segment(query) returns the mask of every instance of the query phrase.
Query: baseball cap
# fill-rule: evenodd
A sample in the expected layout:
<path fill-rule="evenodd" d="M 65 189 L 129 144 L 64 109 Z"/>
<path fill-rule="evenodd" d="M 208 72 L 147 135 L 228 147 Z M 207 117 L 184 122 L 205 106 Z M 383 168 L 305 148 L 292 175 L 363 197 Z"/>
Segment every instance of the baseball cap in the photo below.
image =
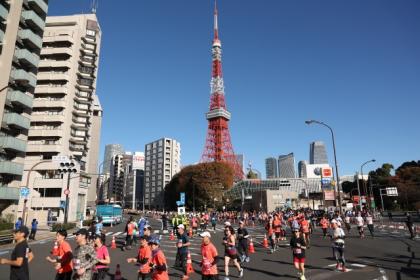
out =
<path fill-rule="evenodd" d="M 331 222 L 331 224 L 335 223 L 336 225 L 338 223 L 336 219 L 332 219 Z"/>
<path fill-rule="evenodd" d="M 89 234 L 88 230 L 84 228 L 79 229 L 76 233 L 75 231 L 74 235 L 81 235 L 88 236 Z"/>
<path fill-rule="evenodd" d="M 199 234 L 201 237 L 207 237 L 211 238 L 211 234 L 207 231 L 205 231 Z"/>
<path fill-rule="evenodd" d="M 223 224 L 226 226 L 231 226 L 231 223 L 228 221 L 227 221 Z"/>
<path fill-rule="evenodd" d="M 15 230 L 14 232 L 17 233 L 17 232 L 24 233 L 24 235 L 26 238 L 29 234 L 29 229 L 25 226 L 22 225 L 20 228 Z"/>
<path fill-rule="evenodd" d="M 178 227 L 176 228 L 185 229 L 185 226 L 182 224 L 181 224 L 177 226 Z"/>
<path fill-rule="evenodd" d="M 160 245 L 160 241 L 158 237 L 156 236 L 151 236 L 148 241 L 149 244 L 153 244 Z"/>

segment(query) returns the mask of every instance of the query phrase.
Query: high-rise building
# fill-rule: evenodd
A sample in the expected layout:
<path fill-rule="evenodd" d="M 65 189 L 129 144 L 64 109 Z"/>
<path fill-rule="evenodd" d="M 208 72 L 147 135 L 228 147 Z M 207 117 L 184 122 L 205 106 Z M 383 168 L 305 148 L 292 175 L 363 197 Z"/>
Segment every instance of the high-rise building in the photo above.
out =
<path fill-rule="evenodd" d="M 311 143 L 310 144 L 310 153 L 309 157 L 310 157 L 309 163 L 312 164 L 328 164 L 327 154 L 326 150 L 325 145 L 322 141 L 315 141 Z"/>
<path fill-rule="evenodd" d="M 124 197 L 125 201 L 125 208 L 138 209 L 143 208 L 144 181 L 144 175 L 145 157 L 143 152 L 135 152 L 132 157 L 132 170 L 128 174 L 125 181 L 125 193 Z"/>
<path fill-rule="evenodd" d="M 306 167 L 308 164 L 309 163 L 305 160 L 301 160 L 303 161 L 299 161 L 298 166 L 298 174 L 299 178 L 307 178 Z"/>
<path fill-rule="evenodd" d="M 105 150 L 104 157 L 102 165 L 103 163 L 103 174 L 110 173 L 111 166 L 112 164 L 112 160 L 114 156 L 120 154 L 124 154 L 124 149 L 122 145 L 118 144 L 107 144 L 105 147 Z"/>
<path fill-rule="evenodd" d="M 295 154 L 292 153 L 285 155 L 280 155 L 278 159 L 279 177 L 282 178 L 295 178 L 295 162 L 294 155 Z"/>
<path fill-rule="evenodd" d="M 0 126 L 0 213 L 11 205 L 15 204 L 19 197 L 19 193 L 24 167 L 24 158 L 27 147 L 27 139 L 33 102 L 33 95 L 37 81 L 37 74 L 43 35 L 48 7 L 48 0 L 24 0 L 7 1 L 1 0 L 0 6 Z M 8 209 L 14 212 L 15 209 Z"/>
<path fill-rule="evenodd" d="M 180 171 L 181 163 L 181 150 L 180 143 L 175 140 L 168 138 L 163 138 L 147 144 L 145 145 L 145 173 L 144 177 L 145 181 L 144 196 L 145 206 L 149 209 L 164 209 L 164 190 L 166 186 L 170 181 L 174 175 Z"/>
<path fill-rule="evenodd" d="M 87 200 L 93 204 L 96 199 L 96 177 L 90 174 L 97 174 L 98 152 L 102 111 L 96 91 L 96 85 L 101 38 L 101 31 L 95 14 L 84 14 L 80 15 L 47 17 L 42 46 L 39 69 L 37 76 L 38 80 L 34 95 L 32 114 L 30 118 L 30 128 L 28 136 L 28 143 L 25 161 L 25 170 L 34 170 L 24 173 L 25 185 L 29 187 L 32 194 L 37 199 L 31 199 L 29 207 L 33 210 L 44 209 L 43 214 L 37 213 L 39 221 L 45 221 L 46 209 L 51 209 L 52 215 L 61 221 L 63 209 L 60 205 L 60 201 L 65 201 L 64 189 L 67 184 L 67 176 L 63 176 L 57 172 L 58 164 L 57 156 L 65 156 L 78 163 L 78 173 L 71 177 L 70 184 L 70 190 L 69 221 L 78 220 L 85 215 Z"/>
<path fill-rule="evenodd" d="M 271 158 L 266 158 L 265 160 L 266 178 L 269 179 L 278 178 L 278 170 L 277 159 L 273 157 L 269 157 Z"/>

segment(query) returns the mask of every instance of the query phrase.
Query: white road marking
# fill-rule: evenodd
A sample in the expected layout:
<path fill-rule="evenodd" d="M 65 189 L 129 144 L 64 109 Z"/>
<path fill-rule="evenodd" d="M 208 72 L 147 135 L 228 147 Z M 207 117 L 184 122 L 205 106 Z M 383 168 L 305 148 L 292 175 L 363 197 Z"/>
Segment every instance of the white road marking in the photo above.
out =
<path fill-rule="evenodd" d="M 353 263 L 349 265 L 351 265 L 351 266 L 363 268 L 367 266 L 363 264 Z"/>
<path fill-rule="evenodd" d="M 104 235 L 108 236 L 112 234 L 114 232 L 108 232 Z"/>
<path fill-rule="evenodd" d="M 115 233 L 111 236 L 117 236 L 121 234 L 123 232 L 118 232 L 116 233 Z"/>

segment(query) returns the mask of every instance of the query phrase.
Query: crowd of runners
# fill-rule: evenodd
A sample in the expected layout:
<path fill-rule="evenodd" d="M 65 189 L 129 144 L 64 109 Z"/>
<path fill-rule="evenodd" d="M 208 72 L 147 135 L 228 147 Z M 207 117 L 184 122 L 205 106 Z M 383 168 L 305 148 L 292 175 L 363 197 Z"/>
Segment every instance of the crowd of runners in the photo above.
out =
<path fill-rule="evenodd" d="M 202 279 L 219 279 L 219 274 L 228 280 L 231 273 L 231 264 L 237 271 L 237 276 L 242 278 L 244 274 L 243 265 L 252 261 L 250 253 L 254 250 L 249 228 L 257 227 L 264 230 L 263 248 L 267 248 L 267 253 L 273 254 L 281 248 L 285 248 L 284 242 L 288 242 L 292 261 L 299 279 L 305 279 L 305 256 L 310 251 L 312 233 L 316 230 L 321 230 L 321 238 L 330 238 L 332 250 L 336 261 L 336 270 L 347 273 L 345 254 L 345 236 L 353 230 L 352 223 L 356 226 L 360 238 L 365 238 L 364 228 L 368 228 L 371 238 L 375 237 L 373 215 L 368 211 L 355 212 L 348 211 L 341 215 L 337 212 L 314 211 L 310 209 L 297 210 L 287 209 L 270 213 L 262 212 L 234 212 L 188 213 L 184 215 L 157 212 L 149 213 L 149 217 L 161 220 L 163 226 L 157 230 L 169 233 L 177 250 L 175 262 L 170 265 L 182 271 L 182 279 L 188 279 L 192 268 L 190 250 L 190 238 L 195 237 L 202 237 L 200 264 Z M 105 231 L 100 216 L 90 227 L 79 229 L 75 234 L 76 247 L 74 251 L 66 239 L 68 234 L 66 230 L 59 230 L 50 256 L 46 257 L 46 263 L 54 267 L 56 271 L 55 279 L 60 280 L 76 279 L 85 280 L 94 280 L 106 279 L 112 261 L 106 245 Z M 125 226 L 126 238 L 121 250 L 132 250 L 132 256 L 126 259 L 127 263 L 135 264 L 138 272 L 138 279 L 149 279 L 164 280 L 169 279 L 168 271 L 169 267 L 164 250 L 160 248 L 162 235 L 155 235 L 146 215 L 142 215 L 137 219 L 130 215 Z M 11 279 L 29 279 L 28 266 L 34 255 L 26 242 L 29 232 L 27 227 L 21 226 L 14 233 L 16 244 L 11 260 L 0 258 L 0 264 L 11 265 Z M 223 225 L 223 238 L 215 236 L 217 224 Z M 223 243 L 224 251 L 219 253 L 214 243 Z M 218 264 L 219 260 L 224 263 L 223 271 L 219 271 Z M 116 277 L 119 272 L 117 266 Z"/>

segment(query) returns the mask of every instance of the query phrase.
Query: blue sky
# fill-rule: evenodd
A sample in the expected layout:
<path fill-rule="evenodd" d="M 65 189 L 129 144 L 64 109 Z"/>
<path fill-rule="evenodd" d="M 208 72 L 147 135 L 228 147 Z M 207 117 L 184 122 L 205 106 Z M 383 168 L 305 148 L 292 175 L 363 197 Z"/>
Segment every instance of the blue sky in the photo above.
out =
<path fill-rule="evenodd" d="M 331 138 L 328 130 L 320 126 L 306 126 L 305 119 L 316 119 L 328 123 L 335 131 L 340 175 L 355 173 L 364 161 L 374 158 L 378 161 L 368 167 L 375 168 L 386 161 L 398 166 L 404 161 L 420 159 L 420 128 L 419 124 L 420 88 L 420 0 L 351 0 L 346 1 L 326 0 L 219 0 L 219 26 L 223 49 L 223 66 L 227 105 L 232 114 L 230 130 L 235 153 L 244 153 L 246 162 L 252 161 L 253 167 L 265 173 L 264 161 L 266 157 L 295 152 L 296 161 L 309 158 L 309 142 L 316 140 L 325 141 L 331 165 L 333 159 Z M 183 165 L 199 162 L 204 145 L 207 128 L 205 113 L 209 107 L 213 0 L 131 0 L 107 1 L 101 0 L 97 12 L 103 34 L 97 91 L 104 109 L 101 145 L 101 154 L 106 143 L 121 143 L 128 151 L 143 151 L 145 144 L 162 137 L 171 137 L 181 142 Z M 50 0 L 49 15 L 67 15 L 90 11 L 90 0 Z"/>

